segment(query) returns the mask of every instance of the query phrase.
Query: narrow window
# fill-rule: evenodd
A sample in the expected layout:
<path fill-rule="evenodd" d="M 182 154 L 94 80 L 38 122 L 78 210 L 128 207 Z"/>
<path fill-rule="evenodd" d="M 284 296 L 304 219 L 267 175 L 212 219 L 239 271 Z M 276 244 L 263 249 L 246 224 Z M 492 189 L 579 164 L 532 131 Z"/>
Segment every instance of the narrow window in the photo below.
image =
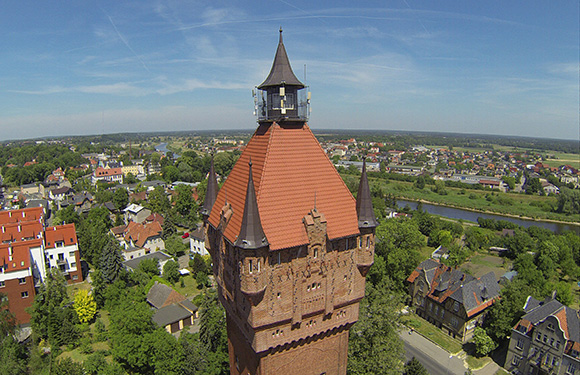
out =
<path fill-rule="evenodd" d="M 370 236 L 367 236 L 366 241 L 366 246 L 367 248 L 370 247 Z"/>
<path fill-rule="evenodd" d="M 360 237 L 359 238 L 359 248 L 362 248 L 363 246 L 363 240 L 362 236 Z"/>
<path fill-rule="evenodd" d="M 26 283 L 26 279 L 24 278 L 19 278 L 18 281 L 19 279 L 19 284 L 24 284 Z"/>
<path fill-rule="evenodd" d="M 249 267 L 248 265 L 249 271 L 249 273 L 252 274 L 253 272 L 253 262 L 251 258 L 249 261 Z"/>
<path fill-rule="evenodd" d="M 281 263 L 281 255 L 279 251 L 277 254 L 277 264 L 280 265 Z"/>
<path fill-rule="evenodd" d="M 313 254 L 314 258 L 317 258 L 318 256 L 318 248 L 315 248 Z"/>
<path fill-rule="evenodd" d="M 0 287 L 5 287 L 5 282 L 4 281 L 0 281 Z"/>
<path fill-rule="evenodd" d="M 28 291 L 23 291 L 25 292 L 21 292 L 21 298 L 28 298 L 29 294 L 28 295 Z"/>
<path fill-rule="evenodd" d="M 260 261 L 258 258 L 257 263 L 257 272 L 260 272 Z"/>

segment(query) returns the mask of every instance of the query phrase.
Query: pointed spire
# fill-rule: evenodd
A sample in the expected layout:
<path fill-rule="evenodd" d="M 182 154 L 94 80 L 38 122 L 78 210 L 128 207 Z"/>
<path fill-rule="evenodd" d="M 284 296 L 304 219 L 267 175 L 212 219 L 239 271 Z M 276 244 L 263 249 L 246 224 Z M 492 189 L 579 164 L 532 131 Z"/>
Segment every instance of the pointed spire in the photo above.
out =
<path fill-rule="evenodd" d="M 204 201 L 201 212 L 205 216 L 209 216 L 217 197 L 218 191 L 218 187 L 217 180 L 214 167 L 214 158 L 213 153 L 211 157 L 210 169 L 208 178 L 208 182 Z"/>
<path fill-rule="evenodd" d="M 264 233 L 260 220 L 256 196 L 252 173 L 252 163 L 250 158 L 249 167 L 249 173 L 247 189 L 245 203 L 240 232 L 235 244 L 235 246 L 245 249 L 256 249 L 268 245 L 268 242 Z"/>
<path fill-rule="evenodd" d="M 288 86 L 297 86 L 300 88 L 305 88 L 304 84 L 297 78 L 293 72 L 284 46 L 282 36 L 282 28 L 280 28 L 280 38 L 274 61 L 270 73 L 266 79 L 257 89 L 263 89 L 267 87 L 273 87 L 285 85 Z"/>
<path fill-rule="evenodd" d="M 374 213 L 368 180 L 366 172 L 366 156 L 363 160 L 363 168 L 358 191 L 356 203 L 356 209 L 358 218 L 358 222 L 359 228 L 373 228 L 379 225 Z"/>

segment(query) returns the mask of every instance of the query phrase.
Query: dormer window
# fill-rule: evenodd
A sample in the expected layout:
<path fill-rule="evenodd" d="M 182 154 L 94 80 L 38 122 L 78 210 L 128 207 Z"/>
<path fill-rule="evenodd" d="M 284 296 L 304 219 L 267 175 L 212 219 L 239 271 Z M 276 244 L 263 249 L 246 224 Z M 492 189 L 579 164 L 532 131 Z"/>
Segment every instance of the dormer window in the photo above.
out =
<path fill-rule="evenodd" d="M 551 331 L 554 331 L 554 325 L 552 323 L 548 323 L 547 325 L 547 329 Z"/>

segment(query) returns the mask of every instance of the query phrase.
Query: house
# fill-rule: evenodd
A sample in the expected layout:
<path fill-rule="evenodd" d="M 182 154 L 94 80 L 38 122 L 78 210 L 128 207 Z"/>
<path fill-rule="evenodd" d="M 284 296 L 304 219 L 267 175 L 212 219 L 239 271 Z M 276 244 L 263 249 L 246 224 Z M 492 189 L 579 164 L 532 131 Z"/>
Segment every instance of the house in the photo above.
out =
<path fill-rule="evenodd" d="M 171 256 L 170 256 L 160 251 L 155 251 L 157 252 L 152 252 L 143 256 L 125 261 L 124 264 L 126 268 L 133 271 L 138 269 L 139 263 L 144 260 L 153 258 L 158 259 L 161 270 L 167 261 L 172 260 Z"/>
<path fill-rule="evenodd" d="M 119 168 L 109 168 L 97 167 L 94 172 L 92 178 L 92 183 L 95 184 L 100 181 L 111 183 L 122 183 L 123 179 L 123 175 L 122 168 L 118 167 Z"/>
<path fill-rule="evenodd" d="M 205 233 L 202 227 L 198 227 L 195 231 L 193 231 L 189 234 L 190 248 L 191 253 L 197 253 L 201 255 L 210 255 L 205 246 Z"/>
<path fill-rule="evenodd" d="M 73 196 L 75 192 L 74 191 L 73 189 L 67 186 L 63 186 L 49 191 L 48 198 L 53 201 L 62 201 L 69 197 Z"/>
<path fill-rule="evenodd" d="M 147 293 L 147 302 L 156 309 L 153 317 L 153 321 L 165 329 L 170 333 L 174 333 L 194 324 L 194 319 L 198 317 L 198 308 L 190 301 L 167 285 L 156 282 Z"/>
<path fill-rule="evenodd" d="M 422 262 L 411 274 L 407 280 L 411 301 L 410 305 L 415 309 L 416 313 L 454 337 L 459 337 L 464 343 L 472 337 L 474 328 L 482 324 L 488 307 L 492 305 L 499 297 L 500 288 L 493 272 L 487 274 L 477 278 L 447 266 L 434 259 L 429 259 Z"/>
<path fill-rule="evenodd" d="M 9 309 L 15 316 L 19 323 L 24 324 L 30 322 L 30 316 L 26 309 L 32 306 L 35 294 L 35 288 L 44 280 L 49 269 L 53 267 L 59 267 L 64 273 L 69 283 L 82 281 L 82 275 L 75 228 L 73 224 L 45 228 L 44 211 L 42 207 L 32 207 L 22 209 L 6 211 L 0 211 L 0 292 L 8 298 Z"/>
<path fill-rule="evenodd" d="M 140 223 L 144 222 L 147 217 L 151 215 L 151 210 L 147 209 L 142 206 L 135 204 L 131 204 L 126 207 L 124 211 L 125 213 L 124 217 L 125 223 L 129 224 L 132 220 L 133 222 Z"/>
<path fill-rule="evenodd" d="M 65 277 L 68 282 L 78 282 L 82 281 L 82 272 L 80 260 L 80 255 L 76 233 L 74 224 L 64 224 L 66 225 L 55 226 L 46 228 L 44 233 L 45 245 L 45 254 L 47 261 L 48 268 L 58 268 Z"/>
<path fill-rule="evenodd" d="M 127 249 L 130 247 L 139 248 L 145 248 L 154 251 L 165 249 L 165 244 L 161 236 L 162 232 L 161 225 L 157 222 L 153 222 L 149 224 L 142 224 L 131 221 L 124 230 L 123 235 L 124 243 L 121 244 Z"/>
<path fill-rule="evenodd" d="M 525 314 L 512 330 L 506 360 L 504 367 L 513 374 L 565 374 L 574 375 L 580 368 L 580 320 L 577 311 L 560 303 L 555 298 L 555 292 L 552 296 L 540 301 L 529 296 L 523 308 Z"/>

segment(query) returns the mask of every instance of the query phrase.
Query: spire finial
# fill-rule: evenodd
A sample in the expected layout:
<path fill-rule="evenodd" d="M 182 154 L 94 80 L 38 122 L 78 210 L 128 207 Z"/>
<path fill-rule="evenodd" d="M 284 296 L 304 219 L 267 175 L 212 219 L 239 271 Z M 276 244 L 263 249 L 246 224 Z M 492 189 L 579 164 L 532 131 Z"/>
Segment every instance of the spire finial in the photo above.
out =
<path fill-rule="evenodd" d="M 279 31 L 280 32 L 280 36 L 279 43 L 282 43 L 283 41 L 282 36 L 283 30 L 281 25 Z"/>

